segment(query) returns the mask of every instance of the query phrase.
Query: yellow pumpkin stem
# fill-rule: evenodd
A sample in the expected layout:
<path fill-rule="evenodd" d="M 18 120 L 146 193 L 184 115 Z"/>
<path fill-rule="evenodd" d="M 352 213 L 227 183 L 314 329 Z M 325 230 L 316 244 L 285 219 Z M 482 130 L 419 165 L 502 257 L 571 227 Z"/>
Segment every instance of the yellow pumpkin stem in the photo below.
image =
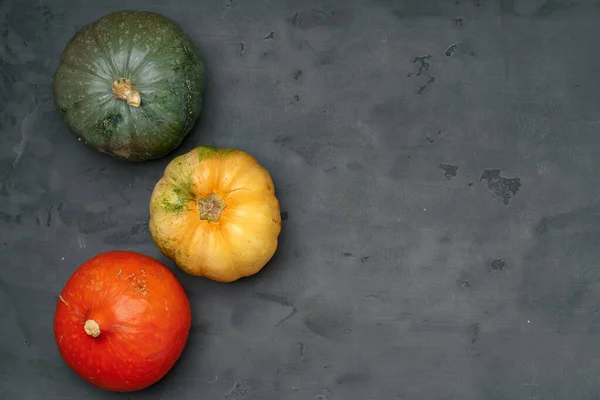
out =
<path fill-rule="evenodd" d="M 218 222 L 220 218 L 221 213 L 226 206 L 226 204 L 216 193 L 211 193 L 208 197 L 204 198 L 198 200 L 199 215 L 201 220 L 206 220 L 210 222 Z"/>
<path fill-rule="evenodd" d="M 128 105 L 135 107 L 139 107 L 141 103 L 140 93 L 134 88 L 133 84 L 130 79 L 125 78 L 121 78 L 113 82 L 112 91 L 116 98 L 126 101 Z"/>

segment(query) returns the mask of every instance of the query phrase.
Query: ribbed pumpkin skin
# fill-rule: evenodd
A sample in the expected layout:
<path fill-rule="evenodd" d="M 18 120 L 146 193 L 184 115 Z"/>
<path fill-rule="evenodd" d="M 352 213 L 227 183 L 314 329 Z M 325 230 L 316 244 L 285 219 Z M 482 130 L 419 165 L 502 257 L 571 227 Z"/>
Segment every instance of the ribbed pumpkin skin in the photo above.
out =
<path fill-rule="evenodd" d="M 209 146 L 200 146 L 187 153 L 174 158 L 166 168 L 162 178 L 157 183 L 151 195 L 149 229 L 154 241 L 162 253 L 174 261 L 180 269 L 191 275 L 202 276 L 220 282 L 232 282 L 258 273 L 270 260 L 276 251 L 281 227 L 280 205 L 275 193 L 274 184 L 269 172 L 249 153 L 236 148 L 217 148 Z M 214 219 L 207 218 L 217 207 L 221 210 L 211 215 Z M 210 199 L 215 195 L 221 203 Z M 206 213 L 206 203 L 211 205 Z"/>
<path fill-rule="evenodd" d="M 81 29 L 66 46 L 54 78 L 54 96 L 56 105 L 71 132 L 87 145 L 125 160 L 138 161 L 160 158 L 177 148 L 192 128 L 200 113 L 205 82 L 205 72 L 202 59 L 194 44 L 175 22 L 156 13 L 128 10 L 109 14 Z M 123 78 L 129 79 L 141 97 L 141 103 L 137 108 L 116 97 L 112 90 L 113 82 Z"/>

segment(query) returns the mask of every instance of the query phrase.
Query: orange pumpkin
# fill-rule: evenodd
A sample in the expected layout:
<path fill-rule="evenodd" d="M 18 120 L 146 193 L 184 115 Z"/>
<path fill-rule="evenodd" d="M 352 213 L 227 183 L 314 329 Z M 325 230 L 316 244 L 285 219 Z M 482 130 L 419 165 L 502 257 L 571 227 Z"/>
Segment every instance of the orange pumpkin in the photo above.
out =
<path fill-rule="evenodd" d="M 129 392 L 146 388 L 163 378 L 172 368 L 184 350 L 191 326 L 191 307 L 185 291 L 173 273 L 157 260 L 139 253 L 128 251 L 109 251 L 94 256 L 79 267 L 68 280 L 59 296 L 54 319 L 54 333 L 59 352 L 67 364 L 83 379 L 95 386 L 110 391 Z"/>
<path fill-rule="evenodd" d="M 172 160 L 153 190 L 150 202 L 150 232 L 156 244 L 164 255 L 171 258 L 184 272 L 222 282 L 231 282 L 254 274 L 261 270 L 276 252 L 281 226 L 280 205 L 275 195 L 273 181 L 268 171 L 249 154 L 239 149 L 226 149 L 202 146 Z"/>

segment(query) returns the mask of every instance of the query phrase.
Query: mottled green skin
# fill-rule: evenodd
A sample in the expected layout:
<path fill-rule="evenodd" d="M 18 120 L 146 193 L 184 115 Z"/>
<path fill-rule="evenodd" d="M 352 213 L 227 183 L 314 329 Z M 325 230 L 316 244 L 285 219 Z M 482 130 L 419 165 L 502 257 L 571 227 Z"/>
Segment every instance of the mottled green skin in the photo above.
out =
<path fill-rule="evenodd" d="M 174 171 L 170 174 L 169 185 L 159 192 L 155 194 L 156 200 L 151 202 L 168 212 L 175 213 L 179 213 L 187 209 L 186 204 L 192 201 L 196 202 L 197 199 L 191 188 L 192 182 L 191 172 L 188 166 L 187 159 L 188 155 L 193 152 L 197 155 L 200 162 L 216 157 L 222 157 L 242 150 L 234 148 L 221 148 L 205 145 L 197 147 L 186 154 L 181 155 L 171 160 L 168 167 Z M 170 193 L 175 193 L 175 197 Z"/>
<path fill-rule="evenodd" d="M 84 27 L 73 37 L 64 50 L 54 81 L 54 95 L 56 106 L 63 116 L 70 131 L 84 143 L 99 150 L 130 161 L 141 161 L 159 158 L 176 149 L 192 128 L 200 113 L 205 82 L 205 73 L 202 59 L 194 44 L 176 23 L 155 13 L 136 11 L 123 11 L 110 14 Z M 129 106 L 124 100 L 117 99 L 112 92 L 112 83 L 119 78 L 129 78 L 141 95 L 140 107 Z"/>

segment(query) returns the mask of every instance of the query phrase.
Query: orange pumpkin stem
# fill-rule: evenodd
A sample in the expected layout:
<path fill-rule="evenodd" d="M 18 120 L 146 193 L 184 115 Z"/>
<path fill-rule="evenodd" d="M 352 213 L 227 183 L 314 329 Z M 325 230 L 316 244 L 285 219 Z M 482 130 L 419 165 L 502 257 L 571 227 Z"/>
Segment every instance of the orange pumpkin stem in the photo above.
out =
<path fill-rule="evenodd" d="M 87 334 L 95 338 L 99 336 L 101 332 L 100 329 L 99 325 L 95 320 L 91 319 L 85 322 L 84 329 Z"/>
<path fill-rule="evenodd" d="M 219 196 L 212 192 L 208 197 L 198 200 L 199 215 L 201 220 L 206 220 L 210 222 L 218 222 L 221 214 L 226 205 L 225 201 L 222 200 Z"/>
<path fill-rule="evenodd" d="M 133 84 L 130 79 L 125 78 L 121 78 L 113 82 L 112 91 L 116 98 L 126 101 L 129 106 L 139 107 L 141 103 L 140 93 L 134 88 Z"/>

